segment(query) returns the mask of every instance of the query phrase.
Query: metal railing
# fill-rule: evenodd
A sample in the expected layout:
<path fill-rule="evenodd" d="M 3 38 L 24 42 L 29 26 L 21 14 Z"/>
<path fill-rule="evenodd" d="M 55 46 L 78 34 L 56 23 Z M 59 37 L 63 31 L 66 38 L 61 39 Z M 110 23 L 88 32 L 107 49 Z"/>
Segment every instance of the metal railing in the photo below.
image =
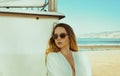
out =
<path fill-rule="evenodd" d="M 57 12 L 57 0 L 45 0 L 45 3 L 41 6 L 33 6 L 35 5 L 31 6 L 26 5 L 28 6 L 25 5 L 23 6 L 18 5 L 20 6 L 15 6 L 11 5 L 11 6 L 6 5 L 2 6 L 0 4 L 0 10 L 2 10 L 6 9 L 7 10 L 14 9 L 18 10 L 16 9 L 20 9 L 24 10 L 22 9 L 26 10 L 30 10 L 34 11 L 32 10 L 40 11 L 44 11 Z M 48 7 L 47 8 L 47 6 L 48 6 Z"/>

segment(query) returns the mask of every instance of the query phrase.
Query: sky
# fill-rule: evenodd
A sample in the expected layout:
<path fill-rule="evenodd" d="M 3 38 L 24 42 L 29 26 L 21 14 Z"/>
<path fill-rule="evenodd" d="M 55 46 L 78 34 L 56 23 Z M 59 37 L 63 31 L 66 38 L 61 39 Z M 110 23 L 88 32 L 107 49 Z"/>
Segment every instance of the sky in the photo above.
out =
<path fill-rule="evenodd" d="M 68 24 L 71 25 L 71 26 L 76 34 L 78 35 L 80 34 L 95 33 L 107 31 L 120 31 L 120 0 L 58 0 L 58 4 L 57 8 L 58 7 L 57 11 L 64 14 L 66 17 L 60 20 L 60 22 L 63 22 Z"/>

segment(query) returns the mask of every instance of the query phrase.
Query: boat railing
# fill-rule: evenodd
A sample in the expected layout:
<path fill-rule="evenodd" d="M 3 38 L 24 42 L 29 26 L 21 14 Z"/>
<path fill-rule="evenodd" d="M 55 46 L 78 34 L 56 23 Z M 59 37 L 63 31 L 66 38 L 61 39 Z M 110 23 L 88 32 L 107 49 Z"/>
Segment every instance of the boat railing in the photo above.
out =
<path fill-rule="evenodd" d="M 41 1 L 41 3 L 40 2 L 40 1 L 40 0 L 32 0 L 31 1 L 30 3 L 30 0 L 12 0 L 7 2 L 7 0 L 0 0 L 0 11 L 3 10 L 3 11 L 6 10 L 25 10 L 38 11 L 44 11 L 57 12 L 57 0 L 41 0 Z M 34 1 L 36 1 L 36 4 L 35 5 Z M 38 1 L 39 1 L 38 3 L 37 1 Z M 33 1 L 33 4 L 32 2 Z M 25 2 L 27 3 L 24 3 Z"/>

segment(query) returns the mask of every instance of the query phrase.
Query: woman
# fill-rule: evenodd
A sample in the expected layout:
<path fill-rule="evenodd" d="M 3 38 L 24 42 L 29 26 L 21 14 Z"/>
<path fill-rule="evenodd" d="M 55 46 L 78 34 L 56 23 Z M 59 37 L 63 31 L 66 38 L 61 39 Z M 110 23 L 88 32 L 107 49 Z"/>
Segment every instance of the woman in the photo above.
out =
<path fill-rule="evenodd" d="M 63 23 L 60 23 L 56 25 L 53 29 L 53 31 L 51 37 L 49 41 L 49 47 L 46 52 L 46 57 L 47 55 L 46 59 L 47 71 L 47 75 L 50 76 L 91 76 L 91 70 L 88 62 L 84 55 L 79 53 L 78 50 L 77 44 L 76 42 L 76 38 L 72 28 L 67 24 Z"/>

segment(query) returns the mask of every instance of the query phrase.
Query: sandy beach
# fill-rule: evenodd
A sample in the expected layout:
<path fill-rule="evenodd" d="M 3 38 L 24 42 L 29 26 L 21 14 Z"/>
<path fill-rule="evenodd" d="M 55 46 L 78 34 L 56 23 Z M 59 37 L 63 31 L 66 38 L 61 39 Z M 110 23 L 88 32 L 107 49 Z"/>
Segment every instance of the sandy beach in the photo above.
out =
<path fill-rule="evenodd" d="M 115 50 L 117 49 L 113 50 L 115 49 L 109 50 L 105 50 L 91 51 L 85 51 L 85 54 L 87 54 L 88 58 L 89 59 L 92 66 L 92 76 L 120 76 L 120 47 L 119 49 Z"/>

